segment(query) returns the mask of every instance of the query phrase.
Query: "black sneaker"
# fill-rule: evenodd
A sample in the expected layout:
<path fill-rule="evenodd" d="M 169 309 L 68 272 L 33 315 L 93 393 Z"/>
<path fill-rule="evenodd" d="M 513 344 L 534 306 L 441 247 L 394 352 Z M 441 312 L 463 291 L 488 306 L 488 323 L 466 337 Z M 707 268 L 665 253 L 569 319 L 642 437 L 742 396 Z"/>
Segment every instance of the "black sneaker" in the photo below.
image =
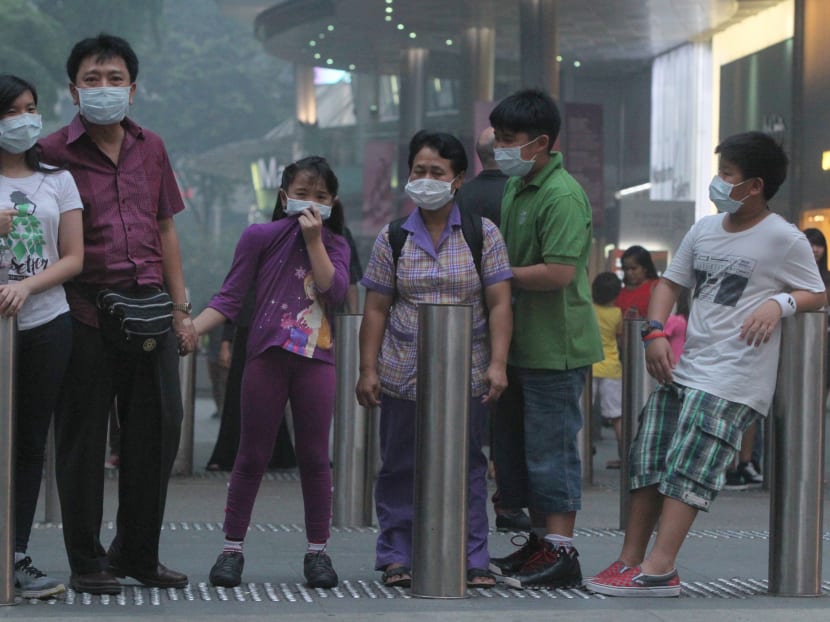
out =
<path fill-rule="evenodd" d="M 502 510 L 496 512 L 496 525 L 497 531 L 503 532 L 508 531 L 529 531 L 531 528 L 531 521 L 529 516 L 522 510 Z"/>
<path fill-rule="evenodd" d="M 218 557 L 209 574 L 209 581 L 213 586 L 230 587 L 240 586 L 242 573 L 244 565 L 244 557 L 241 552 L 231 551 L 223 551 Z"/>
<path fill-rule="evenodd" d="M 572 547 L 568 549 L 562 546 L 555 548 L 551 542 L 543 540 L 540 548 L 532 555 L 517 574 L 505 578 L 504 582 L 511 587 L 522 588 L 533 586 L 555 587 L 559 588 L 580 587 L 583 583 L 581 570 L 576 549 Z"/>
<path fill-rule="evenodd" d="M 541 547 L 541 541 L 532 530 L 527 536 L 521 535 L 511 537 L 511 543 L 521 548 L 507 556 L 499 558 L 490 558 L 489 571 L 497 575 L 508 575 L 519 571 L 524 565 Z"/>
<path fill-rule="evenodd" d="M 333 567 L 330 557 L 323 551 L 318 552 L 308 552 L 304 558 L 304 574 L 309 587 L 316 588 L 332 588 L 338 585 L 338 576 Z"/>

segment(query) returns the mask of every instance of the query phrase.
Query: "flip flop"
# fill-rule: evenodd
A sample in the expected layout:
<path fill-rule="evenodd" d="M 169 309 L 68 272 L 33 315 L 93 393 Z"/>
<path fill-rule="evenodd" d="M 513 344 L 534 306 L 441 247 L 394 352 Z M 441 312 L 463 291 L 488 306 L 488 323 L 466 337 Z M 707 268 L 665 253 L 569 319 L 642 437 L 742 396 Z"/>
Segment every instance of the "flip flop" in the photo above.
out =
<path fill-rule="evenodd" d="M 478 588 L 489 589 L 495 587 L 496 583 L 496 578 L 488 569 L 473 568 L 469 568 L 466 573 L 467 581 L 467 586 L 473 588 Z M 492 580 L 492 583 L 486 582 L 476 582 L 475 579 L 482 579 L 484 578 Z"/>
<path fill-rule="evenodd" d="M 398 567 L 388 568 L 382 573 L 382 581 L 385 587 L 411 587 L 411 571 L 409 567 L 403 566 L 396 566 Z"/>

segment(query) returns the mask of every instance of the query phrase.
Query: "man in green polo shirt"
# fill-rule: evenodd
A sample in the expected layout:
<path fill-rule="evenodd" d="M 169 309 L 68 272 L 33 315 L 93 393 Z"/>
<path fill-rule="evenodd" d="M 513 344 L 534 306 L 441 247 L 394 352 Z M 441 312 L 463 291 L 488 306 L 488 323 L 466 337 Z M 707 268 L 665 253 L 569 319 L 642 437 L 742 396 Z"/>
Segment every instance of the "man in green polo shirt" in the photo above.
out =
<path fill-rule="evenodd" d="M 543 91 L 528 88 L 505 98 L 492 112 L 489 120 L 495 131 L 495 156 L 501 170 L 510 176 L 503 198 L 501 228 L 507 247 L 513 274 L 514 329 L 508 363 L 508 388 L 500 399 L 494 427 L 493 453 L 502 507 L 509 508 L 530 507 L 534 527 L 523 547 L 506 557 L 491 559 L 491 571 L 505 575 L 505 582 L 517 588 L 532 585 L 567 587 L 581 585 L 582 575 L 573 539 L 576 512 L 581 508 L 581 464 L 576 436 L 582 425 L 580 402 L 589 366 L 603 358 L 599 329 L 592 307 L 587 265 L 592 233 L 591 209 L 585 191 L 563 167 L 561 154 L 552 150 L 562 123 L 555 101 Z"/>

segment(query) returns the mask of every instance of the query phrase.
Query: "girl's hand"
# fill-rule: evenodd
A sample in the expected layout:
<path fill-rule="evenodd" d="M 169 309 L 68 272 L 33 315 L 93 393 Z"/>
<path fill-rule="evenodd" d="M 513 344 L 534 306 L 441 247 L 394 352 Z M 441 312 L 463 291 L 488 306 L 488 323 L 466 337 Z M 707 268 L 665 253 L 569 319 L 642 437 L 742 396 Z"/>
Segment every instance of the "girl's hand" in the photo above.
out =
<path fill-rule="evenodd" d="M 380 404 L 380 393 L 381 385 L 376 370 L 361 371 L 355 391 L 358 402 L 361 406 L 369 408 L 379 406 Z"/>
<path fill-rule="evenodd" d="M 13 218 L 18 215 L 17 209 L 7 209 L 3 210 L 0 210 L 0 236 L 8 235 L 12 231 Z"/>
<path fill-rule="evenodd" d="M 301 212 L 298 218 L 302 233 L 306 244 L 310 244 L 317 241 L 321 238 L 322 224 L 323 222 L 319 212 L 315 206 L 310 207 Z"/>
<path fill-rule="evenodd" d="M 505 365 L 496 365 L 492 363 L 488 367 L 485 378 L 489 386 L 488 393 L 482 399 L 483 404 L 491 403 L 496 401 L 507 387 L 508 384 L 507 379 Z"/>
<path fill-rule="evenodd" d="M 25 279 L 21 281 L 13 281 L 4 285 L 0 285 L 0 315 L 7 317 L 11 317 L 16 316 L 31 293 Z"/>

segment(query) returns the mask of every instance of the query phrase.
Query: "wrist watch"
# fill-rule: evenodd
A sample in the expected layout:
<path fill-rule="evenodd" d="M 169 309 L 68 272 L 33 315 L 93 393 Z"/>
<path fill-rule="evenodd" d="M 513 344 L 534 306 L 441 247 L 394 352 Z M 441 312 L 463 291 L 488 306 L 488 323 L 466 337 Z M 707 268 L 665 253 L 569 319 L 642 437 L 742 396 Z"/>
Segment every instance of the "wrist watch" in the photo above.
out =
<path fill-rule="evenodd" d="M 641 332 L 641 337 L 644 338 L 654 331 L 661 331 L 665 328 L 661 322 L 654 320 L 649 320 L 642 325 Z"/>
<path fill-rule="evenodd" d="M 189 315 L 192 311 L 192 305 L 190 301 L 183 303 L 173 303 L 172 308 L 175 311 L 181 312 Z"/>

